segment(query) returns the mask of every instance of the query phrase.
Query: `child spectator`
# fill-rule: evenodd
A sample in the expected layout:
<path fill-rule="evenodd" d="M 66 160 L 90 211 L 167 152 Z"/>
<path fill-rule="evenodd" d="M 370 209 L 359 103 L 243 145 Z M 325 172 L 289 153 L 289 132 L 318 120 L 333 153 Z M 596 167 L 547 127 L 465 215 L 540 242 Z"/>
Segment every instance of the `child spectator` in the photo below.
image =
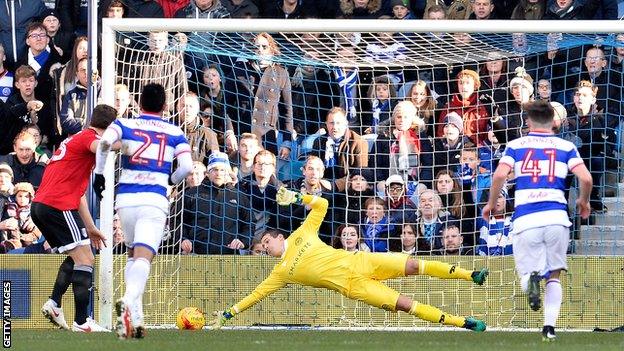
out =
<path fill-rule="evenodd" d="M 2 215 L 2 220 L 6 227 L 4 235 L 3 245 L 8 251 L 12 249 L 26 247 L 38 241 L 41 237 L 41 233 L 32 221 L 30 213 L 30 206 L 35 192 L 33 186 L 29 183 L 24 182 L 15 184 L 14 191 L 14 202 L 10 202 L 6 204 Z M 6 221 L 11 219 L 15 220 L 7 224 Z"/>
<path fill-rule="evenodd" d="M 435 111 L 437 103 L 432 94 L 431 90 L 425 81 L 417 80 L 410 88 L 408 94 L 405 99 L 411 101 L 417 109 L 417 116 L 425 122 L 425 132 L 428 137 L 434 137 L 434 130 L 433 125 L 435 121 Z M 412 128 L 415 128 L 419 119 L 415 119 Z"/>
<path fill-rule="evenodd" d="M 87 72 L 88 58 L 81 58 L 77 64 L 76 73 L 77 80 L 74 87 L 68 91 L 63 97 L 59 116 L 60 132 L 63 135 L 72 135 L 81 131 L 85 124 L 87 116 L 87 87 L 88 83 L 87 78 Z"/>
<path fill-rule="evenodd" d="M 384 75 L 375 78 L 373 82 L 369 87 L 367 95 L 369 99 L 371 109 L 369 113 L 363 113 L 362 124 L 364 130 L 364 134 L 377 134 L 380 125 L 388 125 L 391 119 L 392 112 L 394 108 L 394 100 L 396 97 L 396 88 L 390 77 L 388 75 Z"/>
<path fill-rule="evenodd" d="M 458 175 L 461 179 L 464 186 L 464 190 L 468 192 L 472 201 L 467 202 L 478 204 L 486 202 L 487 198 L 483 196 L 483 191 L 491 186 L 491 174 L 481 167 L 480 164 L 479 154 L 476 148 L 468 146 L 461 151 L 461 156 L 460 160 L 461 164 L 460 172 Z"/>
<path fill-rule="evenodd" d="M 449 170 L 455 174 L 459 173 L 460 167 L 460 152 L 466 143 L 470 143 L 469 139 L 463 135 L 463 127 L 464 125 L 461 116 L 455 112 L 451 112 L 444 118 L 443 137 L 435 139 L 434 164 L 436 173 L 442 170 Z"/>
<path fill-rule="evenodd" d="M 477 224 L 480 234 L 478 242 L 478 247 L 477 254 L 483 256 L 488 256 L 510 255 L 513 253 L 512 246 L 512 238 L 511 234 L 512 224 L 512 219 L 511 215 L 507 210 L 508 205 L 507 200 L 507 191 L 504 187 L 497 199 L 496 206 L 488 223 L 481 216 L 477 220 Z"/>
<path fill-rule="evenodd" d="M 405 20 L 406 19 L 415 19 L 414 15 L 411 12 L 409 6 L 409 0 L 392 0 L 391 3 L 392 11 L 394 16 L 393 19 Z"/>
<path fill-rule="evenodd" d="M 362 224 L 363 232 L 363 241 L 371 250 L 371 252 L 388 252 L 390 238 L 395 229 L 395 225 L 390 223 L 389 218 L 386 214 L 386 208 L 385 203 L 381 198 L 373 197 L 365 201 L 365 210 L 366 216 Z"/>

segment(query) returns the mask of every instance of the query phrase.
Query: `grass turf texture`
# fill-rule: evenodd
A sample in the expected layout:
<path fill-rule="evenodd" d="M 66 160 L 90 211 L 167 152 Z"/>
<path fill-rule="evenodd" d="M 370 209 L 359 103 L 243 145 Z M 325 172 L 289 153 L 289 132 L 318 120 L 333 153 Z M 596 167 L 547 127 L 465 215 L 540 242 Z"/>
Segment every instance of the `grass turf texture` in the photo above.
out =
<path fill-rule="evenodd" d="M 543 343 L 539 332 L 499 332 L 491 331 L 483 333 L 457 331 L 425 332 L 341 331 L 261 330 L 182 331 L 172 330 L 148 330 L 147 337 L 141 340 L 118 340 L 114 333 L 96 333 L 86 334 L 55 330 L 14 330 L 12 334 L 12 350 L 72 351 L 113 350 L 228 350 L 232 351 L 247 350 L 361 350 L 477 350 L 481 351 L 536 350 L 564 350 L 568 351 L 609 350 L 624 350 L 624 333 L 591 333 L 585 332 L 571 333 L 557 332 L 558 340 L 551 343 Z"/>

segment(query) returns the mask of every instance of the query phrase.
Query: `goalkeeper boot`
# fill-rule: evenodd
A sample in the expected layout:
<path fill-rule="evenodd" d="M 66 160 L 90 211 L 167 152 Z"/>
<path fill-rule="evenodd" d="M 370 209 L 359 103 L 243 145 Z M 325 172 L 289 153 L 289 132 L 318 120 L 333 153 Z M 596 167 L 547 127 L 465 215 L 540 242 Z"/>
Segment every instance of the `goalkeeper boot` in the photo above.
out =
<path fill-rule="evenodd" d="M 473 282 L 478 285 L 483 285 L 489 273 L 488 268 L 484 268 L 479 271 L 473 271 L 471 275 Z"/>
<path fill-rule="evenodd" d="M 540 285 L 541 277 L 538 272 L 532 272 L 529 279 L 528 290 L 528 300 L 530 308 L 534 311 L 538 311 L 541 307 L 540 289 Z"/>
<path fill-rule="evenodd" d="M 130 308 L 124 300 L 121 299 L 116 302 L 115 307 L 117 317 L 116 328 L 116 332 L 119 338 L 122 339 L 131 338 L 133 335 L 134 329 L 132 325 L 132 320 L 131 315 Z"/>
<path fill-rule="evenodd" d="M 544 326 L 542 332 L 542 341 L 547 342 L 551 342 L 556 340 L 555 330 L 553 326 Z"/>
<path fill-rule="evenodd" d="M 79 332 L 89 333 L 94 332 L 109 332 L 109 330 L 99 325 L 92 319 L 88 317 L 84 323 L 80 325 L 78 325 L 74 320 L 72 327 L 72 331 Z"/>
<path fill-rule="evenodd" d="M 63 308 L 57 307 L 56 303 L 52 299 L 48 299 L 42 307 L 41 311 L 45 318 L 49 320 L 53 324 L 57 326 L 62 329 L 68 330 L 70 329 L 64 317 Z"/>
<path fill-rule="evenodd" d="M 486 325 L 483 321 L 476 319 L 473 317 L 467 317 L 466 316 L 465 321 L 463 328 L 475 331 L 476 332 L 482 332 L 486 330 Z"/>

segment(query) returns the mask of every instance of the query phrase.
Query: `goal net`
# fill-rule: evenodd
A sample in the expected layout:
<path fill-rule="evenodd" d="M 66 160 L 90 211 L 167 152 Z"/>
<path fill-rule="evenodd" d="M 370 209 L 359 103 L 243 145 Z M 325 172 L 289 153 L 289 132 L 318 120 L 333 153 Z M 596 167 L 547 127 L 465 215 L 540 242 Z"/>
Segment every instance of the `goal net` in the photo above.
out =
<path fill-rule="evenodd" d="M 556 112 L 556 134 L 577 144 L 595 181 L 591 219 L 582 222 L 574 207 L 577 185 L 569 180 L 569 211 L 571 222 L 569 272 L 563 277 L 564 297 L 560 327 L 574 329 L 614 326 L 621 317 L 622 297 L 617 286 L 624 243 L 618 235 L 621 228 L 619 119 L 622 113 L 622 66 L 624 39 L 614 21 L 554 24 L 540 20 L 541 34 L 533 22 L 471 21 L 249 21 L 212 20 L 202 24 L 189 20 L 151 21 L 104 20 L 102 73 L 104 101 L 113 103 L 120 83 L 130 91 L 129 117 L 135 116 L 141 86 L 155 80 L 167 88 L 167 117 L 187 130 L 195 160 L 208 165 L 210 153 L 228 152 L 232 169 L 228 185 L 216 191 L 209 173 L 200 185 L 188 183 L 174 190 L 167 239 L 154 262 L 144 301 L 147 324 L 155 326 L 173 325 L 178 308 L 194 305 L 208 312 L 234 304 L 266 277 L 277 260 L 264 256 L 252 256 L 254 239 L 269 227 L 289 234 L 301 224 L 308 210 L 304 208 L 278 209 L 271 195 L 279 184 L 301 191 L 322 195 L 330 201 L 330 208 L 318 236 L 329 245 L 379 252 L 406 252 L 426 259 L 443 260 L 470 269 L 489 267 L 491 274 L 486 287 L 473 287 L 466 283 L 417 277 L 391 280 L 387 284 L 403 293 L 454 314 L 480 316 L 491 326 L 503 328 L 535 328 L 541 325 L 541 313 L 531 313 L 516 278 L 512 259 L 514 182 L 507 182 L 495 218 L 480 220 L 494 170 L 507 142 L 528 133 L 522 103 L 536 99 L 551 101 Z M 263 326 L 372 328 L 433 327 L 408 315 L 388 313 L 327 291 L 291 286 L 271 296 L 236 318 L 233 326 Z M 102 255 L 99 315 L 103 325 L 111 324 L 111 302 L 122 295 L 125 258 L 119 250 Z M 112 193 L 103 204 L 103 228 L 113 232 Z M 231 249 L 235 238 L 244 243 L 244 250 Z M 254 159 L 256 144 L 266 150 Z M 527 167 L 526 172 L 540 172 L 537 166 Z"/>

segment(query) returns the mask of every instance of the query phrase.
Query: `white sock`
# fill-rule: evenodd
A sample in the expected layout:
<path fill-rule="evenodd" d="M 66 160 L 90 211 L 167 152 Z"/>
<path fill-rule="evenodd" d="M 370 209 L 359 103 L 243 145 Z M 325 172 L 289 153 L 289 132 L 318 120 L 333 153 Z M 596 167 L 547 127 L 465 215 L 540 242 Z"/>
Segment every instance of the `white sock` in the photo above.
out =
<path fill-rule="evenodd" d="M 559 314 L 562 301 L 562 289 L 561 284 L 559 279 L 553 279 L 548 280 L 545 285 L 544 304 L 544 325 L 553 326 L 555 328 L 557 319 Z"/>
<path fill-rule="evenodd" d="M 124 273 L 124 280 L 125 278 L 127 282 L 127 276 L 128 278 L 129 271 L 133 264 L 135 260 L 133 259 L 135 258 L 128 258 L 125 266 Z"/>
<path fill-rule="evenodd" d="M 134 305 L 143 292 L 149 275 L 151 263 L 146 259 L 141 257 L 135 259 L 133 264 L 128 270 L 125 280 L 126 280 L 126 290 L 123 298 L 125 302 L 131 305 Z"/>

